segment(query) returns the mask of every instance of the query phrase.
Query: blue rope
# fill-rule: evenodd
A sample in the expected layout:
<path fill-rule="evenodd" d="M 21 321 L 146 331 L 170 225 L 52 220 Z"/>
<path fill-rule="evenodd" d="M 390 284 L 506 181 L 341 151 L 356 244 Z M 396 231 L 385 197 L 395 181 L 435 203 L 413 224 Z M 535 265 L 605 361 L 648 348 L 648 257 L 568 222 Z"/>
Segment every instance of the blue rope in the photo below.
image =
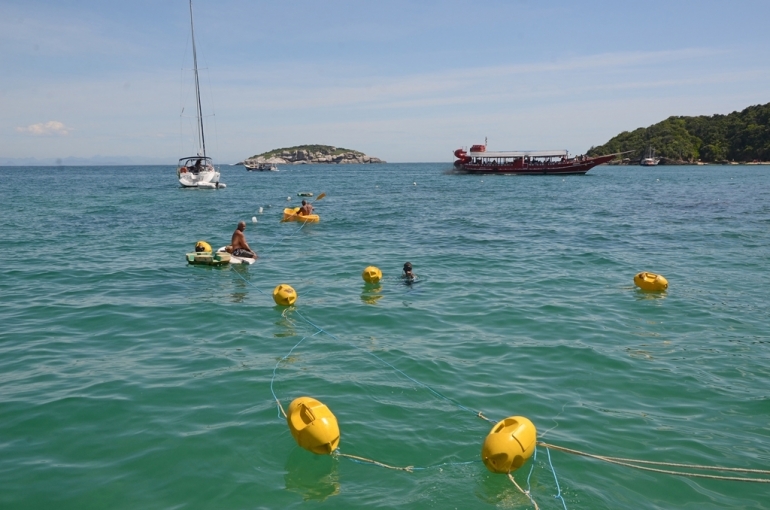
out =
<path fill-rule="evenodd" d="M 286 355 L 277 362 L 273 370 L 272 377 L 270 383 L 270 390 L 276 402 L 277 406 L 278 417 L 279 419 L 283 418 L 281 414 L 282 408 L 279 400 L 274 390 L 274 382 L 276 377 L 276 373 L 279 366 L 282 362 L 286 360 L 299 345 L 305 340 L 314 336 L 318 335 L 320 331 L 308 336 L 306 336 L 296 343 Z"/>
<path fill-rule="evenodd" d="M 537 457 L 537 446 L 535 446 L 535 447 L 532 464 L 531 465 L 530 471 L 527 477 L 527 492 L 531 494 L 530 478 L 533 472 L 535 465 Z"/>
<path fill-rule="evenodd" d="M 264 250 L 264 252 L 266 252 L 270 250 L 282 241 L 288 237 L 290 237 L 294 235 L 300 231 L 308 222 L 309 221 L 304 221 L 301 226 L 290 234 L 284 236 Z"/>
<path fill-rule="evenodd" d="M 249 281 L 244 278 L 241 274 L 234 270 L 233 272 L 240 278 L 245 282 L 253 287 L 259 292 L 264 295 L 268 295 L 258 287 Z"/>
<path fill-rule="evenodd" d="M 560 499 L 562 503 L 565 510 L 567 510 L 566 502 L 561 494 L 561 491 L 557 476 L 551 460 L 550 452 L 548 448 L 545 449 L 547 453 L 549 462 L 554 478 L 557 487 L 558 493 L 553 497 Z"/>
<path fill-rule="evenodd" d="M 493 424 L 496 422 L 484 416 L 481 412 L 473 410 L 446 396 L 435 390 L 429 386 L 411 377 L 404 372 L 375 354 L 352 343 L 343 341 L 331 333 L 325 330 L 308 319 L 297 310 L 294 311 L 307 323 L 319 331 L 340 342 L 343 342 L 373 357 L 414 383 L 426 389 L 438 397 L 453 404 L 461 409 L 471 413 Z"/>

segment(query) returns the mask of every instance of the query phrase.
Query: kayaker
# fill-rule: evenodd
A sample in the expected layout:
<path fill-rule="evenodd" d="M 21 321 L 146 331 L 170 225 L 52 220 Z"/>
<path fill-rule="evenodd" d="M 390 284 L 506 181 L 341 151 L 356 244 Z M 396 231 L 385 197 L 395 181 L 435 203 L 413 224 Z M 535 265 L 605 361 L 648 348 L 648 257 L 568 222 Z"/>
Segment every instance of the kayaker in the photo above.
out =
<path fill-rule="evenodd" d="M 243 258 L 257 258 L 257 254 L 251 249 L 247 242 L 243 232 L 246 228 L 246 224 L 244 221 L 240 221 L 237 226 L 237 227 L 232 236 L 231 243 L 232 251 L 232 255 Z"/>
<path fill-rule="evenodd" d="M 302 200 L 302 205 L 299 210 L 298 213 L 300 215 L 308 215 L 312 214 L 313 209 L 314 209 L 312 205 L 305 200 Z"/>

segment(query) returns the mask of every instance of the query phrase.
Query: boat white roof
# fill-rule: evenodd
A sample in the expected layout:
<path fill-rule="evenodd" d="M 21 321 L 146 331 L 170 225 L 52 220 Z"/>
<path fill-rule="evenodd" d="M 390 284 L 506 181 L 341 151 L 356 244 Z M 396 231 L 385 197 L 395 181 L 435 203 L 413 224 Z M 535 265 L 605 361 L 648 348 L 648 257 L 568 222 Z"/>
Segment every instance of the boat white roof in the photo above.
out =
<path fill-rule="evenodd" d="M 567 150 L 542 150 L 540 151 L 496 151 L 474 152 L 469 152 L 467 156 L 474 158 L 503 158 L 526 157 L 560 157 L 569 155 Z"/>

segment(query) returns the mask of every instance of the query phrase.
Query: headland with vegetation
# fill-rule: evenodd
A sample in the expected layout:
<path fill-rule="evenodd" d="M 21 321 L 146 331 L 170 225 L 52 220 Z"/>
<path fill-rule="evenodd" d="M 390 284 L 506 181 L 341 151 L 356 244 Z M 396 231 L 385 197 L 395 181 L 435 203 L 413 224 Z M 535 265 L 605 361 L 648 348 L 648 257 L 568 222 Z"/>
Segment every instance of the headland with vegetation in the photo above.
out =
<path fill-rule="evenodd" d="M 637 164 L 651 149 L 655 149 L 655 156 L 660 159 L 660 164 L 698 164 L 760 163 L 770 161 L 770 103 L 766 104 L 751 106 L 739 112 L 734 112 L 727 115 L 695 116 L 674 116 L 646 128 L 639 128 L 631 132 L 625 131 L 614 137 L 604 144 L 590 149 L 586 154 L 593 156 L 626 152 L 616 160 L 614 164 Z"/>

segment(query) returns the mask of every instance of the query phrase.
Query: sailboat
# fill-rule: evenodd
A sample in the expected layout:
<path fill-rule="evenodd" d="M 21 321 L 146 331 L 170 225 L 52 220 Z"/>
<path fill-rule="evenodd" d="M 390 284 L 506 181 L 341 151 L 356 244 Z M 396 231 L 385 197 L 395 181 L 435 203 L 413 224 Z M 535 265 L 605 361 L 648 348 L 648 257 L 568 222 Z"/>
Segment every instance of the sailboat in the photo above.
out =
<path fill-rule="evenodd" d="M 180 158 L 177 167 L 177 177 L 183 188 L 224 188 L 225 184 L 219 182 L 220 174 L 214 165 L 211 157 L 207 156 L 205 142 L 204 127 L 201 104 L 199 78 L 194 32 L 192 0 L 189 0 L 194 71 L 197 118 L 197 139 L 198 151 L 197 155 Z"/>
<path fill-rule="evenodd" d="M 655 150 L 650 147 L 649 146 L 646 155 L 640 162 L 640 166 L 657 166 L 660 160 L 657 158 L 655 158 Z"/>

